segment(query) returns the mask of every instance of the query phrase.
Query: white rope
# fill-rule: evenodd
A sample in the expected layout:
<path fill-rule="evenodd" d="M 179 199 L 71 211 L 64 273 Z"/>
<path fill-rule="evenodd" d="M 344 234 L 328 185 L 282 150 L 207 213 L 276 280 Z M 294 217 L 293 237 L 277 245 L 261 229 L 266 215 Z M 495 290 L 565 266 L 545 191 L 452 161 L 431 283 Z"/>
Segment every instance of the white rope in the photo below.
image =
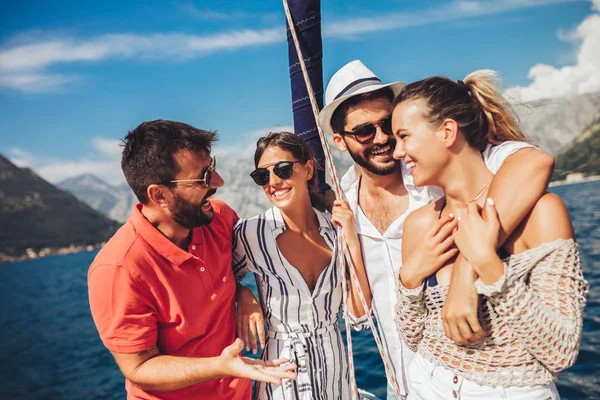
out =
<path fill-rule="evenodd" d="M 350 288 L 346 280 L 346 273 L 348 272 L 357 289 L 361 303 L 365 311 L 377 346 L 383 361 L 388 376 L 395 391 L 397 396 L 401 398 L 401 392 L 392 370 L 390 361 L 387 355 L 383 350 L 382 344 L 372 318 L 361 288 L 360 283 L 356 274 L 354 265 L 350 256 L 349 250 L 340 227 L 338 227 L 338 257 L 342 271 L 343 305 L 349 360 L 350 379 L 352 399 L 358 399 L 358 393 L 355 376 L 350 322 L 349 321 L 347 301 Z M 317 124 L 319 135 L 324 152 L 326 160 L 327 169 L 331 177 L 335 192 L 337 198 L 345 198 L 329 147 L 328 142 L 322 130 L 318 125 L 318 118 L 319 110 L 316 99 L 308 74 L 287 1 L 283 0 L 284 8 L 289 27 L 295 46 L 310 100 L 315 120 Z M 345 256 L 346 263 L 342 262 Z"/>

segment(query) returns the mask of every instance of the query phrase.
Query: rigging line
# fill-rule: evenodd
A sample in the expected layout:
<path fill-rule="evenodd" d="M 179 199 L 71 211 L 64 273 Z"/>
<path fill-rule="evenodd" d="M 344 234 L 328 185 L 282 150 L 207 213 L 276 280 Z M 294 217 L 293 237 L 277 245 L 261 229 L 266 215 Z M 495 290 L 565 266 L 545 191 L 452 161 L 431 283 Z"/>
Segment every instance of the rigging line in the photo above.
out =
<path fill-rule="evenodd" d="M 389 359 L 383 350 L 382 344 L 372 319 L 370 310 L 366 303 L 347 245 L 340 227 L 338 227 L 338 254 L 339 260 L 344 260 L 343 255 L 346 255 L 346 263 L 340 262 L 340 266 L 342 271 L 343 304 L 349 360 L 350 380 L 352 395 L 352 399 L 358 399 L 358 394 L 355 377 L 352 346 L 351 333 L 348 312 L 347 300 L 350 288 L 346 281 L 346 268 L 343 267 L 348 266 L 350 276 L 357 288 L 360 300 L 366 315 L 376 343 L 381 356 L 389 379 L 397 395 L 401 398 L 401 392 L 391 368 Z M 295 46 L 310 100 L 315 120 L 318 126 L 318 117 L 319 111 L 315 95 L 312 88 L 296 32 L 294 24 L 289 8 L 287 0 L 283 0 L 284 8 L 289 27 Z M 340 183 L 339 177 L 336 170 L 328 143 L 322 129 L 318 127 L 319 137 L 324 150 L 326 161 L 328 171 L 332 180 L 337 198 L 345 199 Z"/>

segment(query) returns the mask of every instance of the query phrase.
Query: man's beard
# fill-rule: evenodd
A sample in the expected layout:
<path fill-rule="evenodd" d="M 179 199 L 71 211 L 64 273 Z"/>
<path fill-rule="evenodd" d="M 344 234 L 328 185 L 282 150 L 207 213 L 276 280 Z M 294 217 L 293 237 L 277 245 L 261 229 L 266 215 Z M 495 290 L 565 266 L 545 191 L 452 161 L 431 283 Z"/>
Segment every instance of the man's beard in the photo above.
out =
<path fill-rule="evenodd" d="M 373 152 L 390 145 L 393 152 L 395 145 L 395 141 L 389 140 L 384 146 L 376 145 L 367 149 L 361 154 L 351 151 L 348 147 L 348 151 L 354 162 L 366 170 L 376 175 L 384 176 L 389 175 L 397 171 L 400 167 L 400 161 L 393 159 L 393 162 L 390 162 L 383 165 L 376 165 L 369 157 Z"/>
<path fill-rule="evenodd" d="M 196 204 L 186 201 L 180 196 L 176 194 L 174 206 L 171 212 L 173 220 L 180 225 L 190 230 L 198 227 L 207 225 L 211 223 L 214 217 L 214 212 L 212 209 L 209 215 L 202 210 L 202 203 L 216 192 L 216 189 L 211 189 L 206 195 L 200 204 Z"/>

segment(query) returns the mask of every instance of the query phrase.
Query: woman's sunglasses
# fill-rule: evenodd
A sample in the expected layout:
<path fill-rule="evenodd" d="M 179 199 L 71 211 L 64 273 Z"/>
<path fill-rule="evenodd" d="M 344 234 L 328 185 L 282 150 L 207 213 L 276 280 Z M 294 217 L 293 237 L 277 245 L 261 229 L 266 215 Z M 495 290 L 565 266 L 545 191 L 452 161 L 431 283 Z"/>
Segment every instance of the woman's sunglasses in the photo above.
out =
<path fill-rule="evenodd" d="M 372 142 L 376 134 L 377 127 L 380 127 L 383 133 L 387 135 L 392 135 L 391 114 L 376 123 L 369 123 L 362 126 L 350 132 L 344 131 L 341 133 L 348 135 L 353 135 L 356 140 L 357 141 L 362 144 L 367 144 Z"/>
<path fill-rule="evenodd" d="M 282 161 L 274 164 L 273 173 L 278 177 L 282 179 L 288 179 L 292 176 L 294 164 L 300 161 Z M 254 170 L 250 175 L 256 184 L 260 186 L 263 186 L 269 183 L 270 177 L 270 172 L 266 167 L 262 167 Z M 272 164 L 268 164 L 268 166 Z"/>

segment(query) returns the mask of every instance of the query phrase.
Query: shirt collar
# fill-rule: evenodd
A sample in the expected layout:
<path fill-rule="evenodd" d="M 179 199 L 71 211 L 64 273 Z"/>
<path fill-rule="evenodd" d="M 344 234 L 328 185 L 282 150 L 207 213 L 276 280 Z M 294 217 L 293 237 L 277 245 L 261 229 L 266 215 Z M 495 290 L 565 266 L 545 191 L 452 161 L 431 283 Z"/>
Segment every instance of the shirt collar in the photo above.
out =
<path fill-rule="evenodd" d="M 141 210 L 143 206 L 140 202 L 134 206 L 129 220 L 132 224 L 135 230 L 148 244 L 152 248 L 161 255 L 168 260 L 175 266 L 179 266 L 192 257 L 192 254 L 182 249 L 173 243 L 148 221 L 142 213 Z"/>
<path fill-rule="evenodd" d="M 267 211 L 267 215 L 271 217 L 269 222 L 275 238 L 282 234 L 286 229 L 285 221 L 284 221 L 282 213 L 280 209 L 274 206 L 269 210 Z M 323 230 L 333 230 L 333 227 L 331 223 L 324 213 L 314 208 L 313 209 L 317 216 L 319 224 L 319 231 L 323 233 Z"/>
<path fill-rule="evenodd" d="M 360 174 L 358 170 L 355 165 L 352 165 L 342 177 L 340 183 L 342 190 L 351 209 L 356 213 L 358 205 L 358 191 L 360 179 Z"/>
<path fill-rule="evenodd" d="M 364 235 L 376 237 L 382 237 L 382 236 L 359 208 L 358 201 L 358 194 L 360 182 L 360 170 L 353 164 L 344 175 L 341 180 L 341 186 L 350 207 L 356 215 L 358 232 L 360 235 Z M 409 210 L 395 221 L 390 226 L 383 236 L 391 235 L 392 238 L 401 237 L 402 233 L 404 220 L 409 213 L 422 206 L 428 203 L 432 200 L 429 187 L 419 187 L 414 184 L 413 178 L 403 161 L 401 161 L 401 170 L 404 185 L 409 195 Z"/>
<path fill-rule="evenodd" d="M 356 165 L 352 165 L 344 175 L 341 180 L 341 186 L 346 196 L 348 202 L 351 208 L 356 211 L 358 203 L 358 192 L 360 180 L 360 172 Z M 420 187 L 415 185 L 413 177 L 403 161 L 401 159 L 400 163 L 403 183 L 411 198 L 411 204 L 415 200 L 420 206 L 423 201 L 429 202 L 431 200 L 429 192 L 429 187 Z"/>

